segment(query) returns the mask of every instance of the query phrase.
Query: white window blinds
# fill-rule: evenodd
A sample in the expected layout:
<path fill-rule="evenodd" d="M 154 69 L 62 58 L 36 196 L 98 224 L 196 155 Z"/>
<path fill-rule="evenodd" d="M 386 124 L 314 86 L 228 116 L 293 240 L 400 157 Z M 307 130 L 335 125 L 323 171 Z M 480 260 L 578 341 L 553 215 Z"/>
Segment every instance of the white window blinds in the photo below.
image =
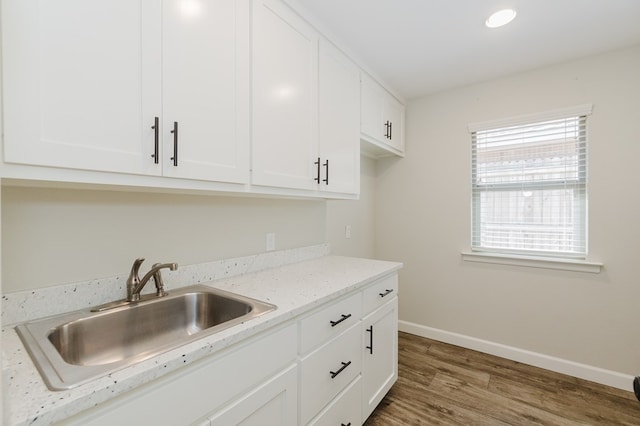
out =
<path fill-rule="evenodd" d="M 587 249 L 587 144 L 586 114 L 472 131 L 472 249 L 478 251 L 512 252 L 519 254 L 576 257 L 585 257 Z"/>

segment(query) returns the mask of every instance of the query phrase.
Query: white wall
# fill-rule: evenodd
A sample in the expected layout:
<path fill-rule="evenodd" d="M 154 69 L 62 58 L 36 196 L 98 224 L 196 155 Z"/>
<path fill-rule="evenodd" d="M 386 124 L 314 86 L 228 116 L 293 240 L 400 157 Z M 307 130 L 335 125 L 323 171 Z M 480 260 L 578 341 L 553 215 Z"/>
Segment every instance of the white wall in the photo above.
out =
<path fill-rule="evenodd" d="M 640 46 L 457 89 L 410 101 L 407 110 L 407 158 L 380 161 L 377 166 L 376 216 L 376 254 L 378 258 L 396 259 L 406 263 L 400 278 L 400 319 L 416 324 L 515 347 L 631 375 L 640 373 L 640 339 L 637 334 L 640 315 L 640 274 L 637 257 L 640 238 L 640 178 L 638 174 L 640 157 L 640 138 L 637 127 L 640 122 Z M 603 273 L 595 274 L 462 262 L 460 254 L 470 246 L 470 135 L 466 129 L 469 123 L 544 111 L 593 102 L 593 114 L 588 118 L 589 144 L 589 258 L 605 262 Z"/>

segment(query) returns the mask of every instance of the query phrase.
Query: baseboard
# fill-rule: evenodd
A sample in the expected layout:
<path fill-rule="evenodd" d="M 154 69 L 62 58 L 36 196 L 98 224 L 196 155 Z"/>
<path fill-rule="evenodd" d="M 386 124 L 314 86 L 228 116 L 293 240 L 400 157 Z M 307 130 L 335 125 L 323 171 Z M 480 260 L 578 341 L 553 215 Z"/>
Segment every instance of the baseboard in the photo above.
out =
<path fill-rule="evenodd" d="M 632 392 L 633 388 L 633 376 L 584 364 L 526 350 L 451 332 L 404 321 L 399 321 L 399 330 L 408 333 L 455 345 L 504 358 L 545 369 Z"/>

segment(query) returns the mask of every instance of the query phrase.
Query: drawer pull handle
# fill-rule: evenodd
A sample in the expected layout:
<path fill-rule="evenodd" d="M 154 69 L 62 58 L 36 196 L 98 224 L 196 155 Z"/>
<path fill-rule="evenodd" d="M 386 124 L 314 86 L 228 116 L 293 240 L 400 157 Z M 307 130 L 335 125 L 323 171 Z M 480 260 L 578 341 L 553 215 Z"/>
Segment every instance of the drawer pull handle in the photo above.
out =
<path fill-rule="evenodd" d="M 332 379 L 339 375 L 343 370 L 351 364 L 351 361 L 347 361 L 349 362 L 341 362 L 342 365 L 340 369 L 337 371 L 336 372 L 330 371 L 330 374 Z"/>
<path fill-rule="evenodd" d="M 383 293 L 379 293 L 380 298 L 381 297 L 384 297 L 393 292 L 395 290 L 391 289 L 385 289 L 387 290 Z"/>
<path fill-rule="evenodd" d="M 341 426 L 351 426 L 351 422 L 350 422 L 346 424 L 342 423 L 341 422 Z"/>
<path fill-rule="evenodd" d="M 371 325 L 370 328 L 368 328 L 367 327 L 366 332 L 370 333 L 370 345 L 365 348 L 370 350 L 370 354 L 373 354 L 373 325 Z"/>
<path fill-rule="evenodd" d="M 330 321 L 331 327 L 333 327 L 339 324 L 352 316 L 351 314 L 347 314 L 347 315 L 342 314 L 340 319 L 336 321 Z"/>

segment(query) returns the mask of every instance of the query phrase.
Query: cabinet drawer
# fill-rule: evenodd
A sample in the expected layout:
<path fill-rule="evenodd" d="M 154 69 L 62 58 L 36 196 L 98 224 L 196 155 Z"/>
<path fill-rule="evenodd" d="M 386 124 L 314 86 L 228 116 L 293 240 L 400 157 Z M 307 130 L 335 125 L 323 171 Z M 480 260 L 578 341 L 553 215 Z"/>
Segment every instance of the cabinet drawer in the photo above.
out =
<path fill-rule="evenodd" d="M 393 274 L 386 277 L 384 277 L 378 280 L 365 289 L 363 293 L 363 314 L 367 314 L 390 300 L 398 294 L 398 278 L 397 274 Z"/>
<path fill-rule="evenodd" d="M 360 291 L 352 296 L 337 302 L 301 320 L 300 325 L 301 336 L 300 341 L 300 353 L 304 354 L 308 351 L 343 332 L 361 319 L 362 307 L 362 297 Z"/>
<path fill-rule="evenodd" d="M 361 413 L 361 393 L 362 381 L 360 376 L 343 391 L 340 393 L 320 415 L 309 423 L 309 425 L 318 426 L 328 426 L 345 425 L 358 426 L 362 424 Z"/>
<path fill-rule="evenodd" d="M 344 333 L 301 360 L 301 423 L 305 424 L 313 417 L 360 374 L 362 358 L 361 341 L 361 323 L 359 322 Z"/>

